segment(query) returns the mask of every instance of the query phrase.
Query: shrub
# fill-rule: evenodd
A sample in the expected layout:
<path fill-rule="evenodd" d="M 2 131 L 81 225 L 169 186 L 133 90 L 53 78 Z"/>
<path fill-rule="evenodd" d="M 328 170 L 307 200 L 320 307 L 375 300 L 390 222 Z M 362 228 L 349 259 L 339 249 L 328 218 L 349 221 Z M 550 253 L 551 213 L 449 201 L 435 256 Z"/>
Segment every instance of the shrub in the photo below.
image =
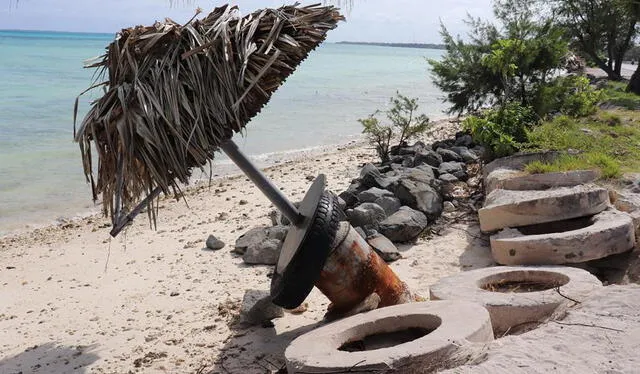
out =
<path fill-rule="evenodd" d="M 390 99 L 391 108 L 385 112 L 387 118 L 390 122 L 390 125 L 382 125 L 376 116 L 381 112 L 379 111 L 375 112 L 367 118 L 357 120 L 363 125 L 363 132 L 366 136 L 370 144 L 374 146 L 378 155 L 383 163 L 389 161 L 390 142 L 394 138 L 398 138 L 398 146 L 413 138 L 416 138 L 427 130 L 429 126 L 429 118 L 423 114 L 417 115 L 418 103 L 418 98 L 409 98 L 398 93 L 396 96 Z"/>
<path fill-rule="evenodd" d="M 621 82 L 617 82 L 609 81 L 604 89 L 603 98 L 604 102 L 612 105 L 625 108 L 631 110 L 636 110 L 640 109 L 640 96 L 633 93 L 625 92 L 626 85 Z"/>
<path fill-rule="evenodd" d="M 621 168 L 620 163 L 611 157 L 603 153 L 597 152 L 589 152 L 589 153 L 578 155 L 563 155 L 556 160 L 550 163 L 539 161 L 534 161 L 526 165 L 524 170 L 531 174 L 536 174 L 577 170 L 598 169 L 601 173 L 601 178 L 608 179 L 619 177 L 621 174 Z"/>
<path fill-rule="evenodd" d="M 553 82 L 548 85 L 541 87 L 536 97 L 534 104 L 536 112 L 542 117 L 546 117 L 550 114 L 559 113 L 574 117 L 583 117 L 594 113 L 597 109 L 597 105 L 603 96 L 601 91 L 593 88 L 587 78 L 582 76 L 557 77 Z"/>
<path fill-rule="evenodd" d="M 516 103 L 508 103 L 503 106 L 498 108 L 485 111 L 482 116 L 470 116 L 463 121 L 463 128 L 471 133 L 475 141 L 483 145 L 488 148 L 494 157 L 503 157 L 511 154 L 517 151 L 523 142 L 527 142 L 527 129 L 538 123 L 538 118 L 534 112 L 530 107 L 524 107 Z"/>

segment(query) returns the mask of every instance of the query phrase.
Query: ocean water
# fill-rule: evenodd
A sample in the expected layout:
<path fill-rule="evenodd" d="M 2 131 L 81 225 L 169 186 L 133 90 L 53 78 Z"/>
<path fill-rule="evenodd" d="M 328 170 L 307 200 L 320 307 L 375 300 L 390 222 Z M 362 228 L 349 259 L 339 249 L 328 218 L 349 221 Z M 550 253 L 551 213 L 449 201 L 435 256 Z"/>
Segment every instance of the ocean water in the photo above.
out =
<path fill-rule="evenodd" d="M 90 187 L 85 183 L 78 146 L 73 141 L 73 106 L 76 96 L 91 84 L 93 70 L 83 69 L 83 61 L 101 54 L 114 35 L 95 34 L 10 31 L 0 31 L 0 235 L 96 209 L 91 200 Z M 248 124 L 245 136 L 233 138 L 245 152 L 257 160 L 263 159 L 264 155 L 332 144 L 340 144 L 359 137 L 361 128 L 356 119 L 365 117 L 377 109 L 383 109 L 397 91 L 407 96 L 419 98 L 420 110 L 434 119 L 444 117 L 440 91 L 431 83 L 426 58 L 439 58 L 442 52 L 435 50 L 331 44 L 327 43 L 316 50 L 274 95 L 265 109 Z M 83 117 L 93 96 L 82 96 L 79 119 Z M 217 164 L 225 164 L 225 157 L 219 157 Z"/>

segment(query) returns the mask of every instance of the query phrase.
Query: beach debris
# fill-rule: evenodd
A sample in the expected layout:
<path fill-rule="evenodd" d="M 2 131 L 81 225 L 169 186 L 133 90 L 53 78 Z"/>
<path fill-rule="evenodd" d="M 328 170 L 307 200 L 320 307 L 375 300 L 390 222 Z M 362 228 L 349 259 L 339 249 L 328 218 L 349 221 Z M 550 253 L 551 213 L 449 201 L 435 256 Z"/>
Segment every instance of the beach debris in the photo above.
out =
<path fill-rule="evenodd" d="M 240 309 L 240 322 L 253 325 L 262 325 L 266 322 L 276 318 L 284 317 L 284 309 L 274 304 L 268 291 L 250 289 L 245 292 Z"/>
<path fill-rule="evenodd" d="M 179 195 L 183 185 L 189 184 L 193 169 L 203 169 L 214 157 L 214 153 L 226 144 L 225 153 L 233 152 L 230 140 L 234 133 L 240 133 L 252 117 L 258 114 L 274 92 L 306 57 L 325 40 L 327 32 L 335 28 L 344 18 L 335 7 L 318 5 L 302 6 L 297 4 L 274 9 L 259 10 L 241 17 L 239 7 L 227 5 L 216 8 L 203 18 L 194 18 L 182 26 L 168 18 L 151 26 L 137 26 L 121 30 L 102 56 L 85 66 L 97 69 L 95 82 L 85 93 L 95 88 L 104 90 L 104 95 L 93 102 L 88 112 L 76 130 L 75 125 L 79 104 L 76 100 L 74 119 L 74 137 L 80 146 L 85 176 L 91 184 L 94 201 L 102 194 L 103 212 L 111 217 L 113 226 L 111 235 L 115 236 L 146 207 L 151 221 L 156 222 L 155 198 L 161 193 Z M 97 149 L 97 158 L 92 154 Z"/>
<path fill-rule="evenodd" d="M 206 248 L 209 249 L 214 250 L 218 250 L 224 248 L 225 244 L 224 242 L 217 238 L 213 235 L 209 235 L 209 236 L 206 241 Z"/>
<path fill-rule="evenodd" d="M 401 258 L 402 256 L 395 245 L 386 237 L 381 234 L 377 233 L 366 237 L 367 242 L 376 252 L 381 258 L 387 262 L 393 262 Z"/>
<path fill-rule="evenodd" d="M 408 242 L 413 240 L 418 237 L 427 226 L 428 222 L 427 217 L 421 212 L 406 206 L 403 206 L 395 213 L 380 223 L 379 232 L 393 242 Z"/>

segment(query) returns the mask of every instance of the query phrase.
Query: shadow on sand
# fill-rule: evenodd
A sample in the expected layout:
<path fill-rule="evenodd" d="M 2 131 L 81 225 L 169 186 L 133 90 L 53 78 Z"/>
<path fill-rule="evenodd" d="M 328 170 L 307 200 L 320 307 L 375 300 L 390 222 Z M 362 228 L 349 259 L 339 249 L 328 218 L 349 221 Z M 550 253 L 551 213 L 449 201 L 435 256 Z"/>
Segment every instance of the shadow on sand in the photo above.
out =
<path fill-rule="evenodd" d="M 13 356 L 0 359 L 0 373 L 5 374 L 49 373 L 62 373 L 77 374 L 88 373 L 87 367 L 98 360 L 99 356 L 91 352 L 96 347 L 92 346 L 65 346 L 54 343 L 47 343 L 28 348 L 23 352 Z"/>

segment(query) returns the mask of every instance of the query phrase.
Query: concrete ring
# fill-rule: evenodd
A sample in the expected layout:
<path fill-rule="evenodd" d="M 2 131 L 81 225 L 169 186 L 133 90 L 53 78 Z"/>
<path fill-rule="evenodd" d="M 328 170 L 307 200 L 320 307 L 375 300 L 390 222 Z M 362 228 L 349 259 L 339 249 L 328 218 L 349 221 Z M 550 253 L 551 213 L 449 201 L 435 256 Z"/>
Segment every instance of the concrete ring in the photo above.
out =
<path fill-rule="evenodd" d="M 601 282 L 587 271 L 571 267 L 553 266 L 522 266 L 520 267 L 493 267 L 463 272 L 440 280 L 430 288 L 430 296 L 432 300 L 466 300 L 481 304 L 489 311 L 495 336 L 500 336 L 509 332 L 516 332 L 527 325 L 539 323 L 551 317 L 558 307 L 583 301 L 589 294 L 602 286 Z"/>
<path fill-rule="evenodd" d="M 461 352 L 472 343 L 487 342 L 493 340 L 493 334 L 489 314 L 486 309 L 477 304 L 464 301 L 439 301 L 404 304 L 392 306 L 357 315 L 326 325 L 299 337 L 290 344 L 285 353 L 288 373 L 317 373 L 358 371 L 375 372 L 384 372 L 392 370 L 396 373 L 427 373 L 437 368 L 450 367 L 463 356 Z"/>

